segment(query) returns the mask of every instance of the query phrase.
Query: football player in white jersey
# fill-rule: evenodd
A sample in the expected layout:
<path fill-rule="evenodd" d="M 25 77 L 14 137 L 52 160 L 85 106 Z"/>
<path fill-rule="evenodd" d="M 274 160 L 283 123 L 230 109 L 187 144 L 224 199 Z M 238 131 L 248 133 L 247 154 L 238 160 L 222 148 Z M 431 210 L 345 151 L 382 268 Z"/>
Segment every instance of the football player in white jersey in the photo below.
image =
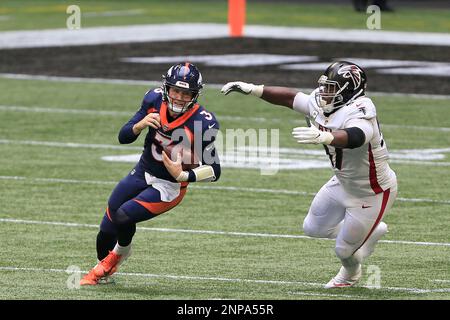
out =
<path fill-rule="evenodd" d="M 227 94 L 234 91 L 259 97 L 273 104 L 288 107 L 305 115 L 310 126 L 294 128 L 292 134 L 299 144 L 322 144 L 331 162 L 335 175 L 322 187 L 313 200 L 308 213 L 303 223 L 304 234 L 312 237 L 336 239 L 335 250 L 337 257 L 341 260 L 342 266 L 336 276 L 326 284 L 324 288 L 345 287 L 354 285 L 361 277 L 361 264 L 364 259 L 371 255 L 377 242 L 387 231 L 387 226 L 382 220 L 393 204 L 397 195 L 397 182 L 395 174 L 388 165 L 388 151 L 377 120 L 376 108 L 370 98 L 365 96 L 366 82 L 367 78 L 364 71 L 352 62 L 340 61 L 332 63 L 318 80 L 319 87 L 308 95 L 291 88 L 256 85 L 239 81 L 227 83 L 222 89 L 222 93 Z"/>

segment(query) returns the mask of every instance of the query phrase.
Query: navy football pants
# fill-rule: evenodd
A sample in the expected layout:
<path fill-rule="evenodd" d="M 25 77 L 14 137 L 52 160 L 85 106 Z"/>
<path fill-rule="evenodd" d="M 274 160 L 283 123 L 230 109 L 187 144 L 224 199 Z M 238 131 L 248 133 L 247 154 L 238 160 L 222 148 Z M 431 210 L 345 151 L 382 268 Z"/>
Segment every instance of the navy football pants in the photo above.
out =
<path fill-rule="evenodd" d="M 109 199 L 107 208 L 99 229 L 105 233 L 116 234 L 118 225 L 125 224 L 136 223 L 150 219 L 173 208 L 181 202 L 187 190 L 185 185 L 182 185 L 179 196 L 171 202 L 165 202 L 161 201 L 160 192 L 151 186 L 147 185 L 144 175 L 144 171 L 138 164 L 127 176 L 120 181 L 113 191 Z"/>

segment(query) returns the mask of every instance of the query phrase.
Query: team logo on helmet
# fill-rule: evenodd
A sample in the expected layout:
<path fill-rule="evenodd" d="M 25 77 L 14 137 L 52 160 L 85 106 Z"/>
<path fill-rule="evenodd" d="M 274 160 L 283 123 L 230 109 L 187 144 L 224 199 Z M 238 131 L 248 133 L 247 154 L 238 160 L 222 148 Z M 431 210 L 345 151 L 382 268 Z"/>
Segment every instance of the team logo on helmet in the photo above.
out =
<path fill-rule="evenodd" d="M 182 62 L 171 67 L 163 77 L 163 99 L 168 102 L 168 109 L 175 113 L 180 114 L 185 112 L 196 104 L 201 89 L 203 88 L 202 77 L 200 72 L 196 66 L 188 62 Z M 183 106 L 174 104 L 172 99 L 169 95 L 170 88 L 174 87 L 183 89 L 191 94 L 191 101 L 185 101 Z"/>
<path fill-rule="evenodd" d="M 180 87 L 184 88 L 189 89 L 189 83 L 181 81 L 177 81 L 175 85 L 179 87 Z"/>
<path fill-rule="evenodd" d="M 360 87 L 359 86 L 361 85 L 362 77 L 362 71 L 358 66 L 354 65 L 347 65 L 342 67 L 338 70 L 338 74 L 343 76 L 345 78 L 350 78 L 352 81 L 355 89 Z"/>

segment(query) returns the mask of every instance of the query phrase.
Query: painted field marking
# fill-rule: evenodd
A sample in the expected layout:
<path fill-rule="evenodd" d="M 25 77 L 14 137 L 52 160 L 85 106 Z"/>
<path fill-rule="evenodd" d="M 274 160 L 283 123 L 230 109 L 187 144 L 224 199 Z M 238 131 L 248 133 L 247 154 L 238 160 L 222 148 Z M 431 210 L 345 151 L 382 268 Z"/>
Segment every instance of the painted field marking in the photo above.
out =
<path fill-rule="evenodd" d="M 24 74 L 0 73 L 0 78 L 18 80 L 31 80 L 50 81 L 63 82 L 86 83 L 120 84 L 123 85 L 136 85 L 148 87 L 152 86 L 161 87 L 161 81 L 142 80 L 122 79 L 94 78 L 73 77 L 61 76 L 36 75 Z M 402 93 L 382 92 L 368 91 L 367 96 L 382 96 L 405 97 L 405 96 L 424 99 L 433 99 L 446 100 L 450 99 L 450 95 L 430 94 Z M 219 84 L 207 83 L 206 88 L 221 89 L 224 84 Z M 315 89 L 307 88 L 295 88 L 304 92 L 311 92 Z"/>
<path fill-rule="evenodd" d="M 17 31 L 8 31 L 0 32 L 0 49 L 66 46 L 110 44 L 115 43 L 134 43 L 145 42 L 224 38 L 229 36 L 229 28 L 228 24 L 213 23 L 167 23 L 161 24 L 96 27 L 84 28 L 75 33 L 68 33 L 66 29 L 31 30 Z M 246 38 L 260 38 L 325 41 L 340 42 L 348 42 L 350 38 L 352 42 L 369 43 L 382 43 L 437 46 L 450 46 L 450 37 L 447 33 L 390 31 L 380 30 L 374 31 L 368 30 L 329 28 L 320 28 L 279 26 L 245 25 L 245 34 Z"/>
<path fill-rule="evenodd" d="M 223 144 L 223 139 L 218 139 L 222 143 L 215 146 L 221 156 L 221 165 L 226 168 L 261 169 L 270 167 L 279 170 L 301 170 L 321 168 L 329 168 L 329 161 L 324 155 L 324 151 L 298 148 L 262 148 L 247 147 L 229 148 Z M 450 152 L 450 148 L 443 148 L 439 149 L 403 149 L 390 151 L 390 162 L 406 165 L 431 166 L 450 166 L 450 162 L 440 161 L 426 161 L 429 160 L 442 160 L 446 158 L 445 153 Z M 138 146 L 98 144 L 68 142 L 48 141 L 20 140 L 0 139 L 0 144 L 23 145 L 69 148 L 77 148 L 121 150 L 136 150 L 142 152 L 143 148 Z M 125 155 L 113 155 L 103 156 L 102 159 L 111 162 L 122 162 L 135 163 L 139 161 L 141 153 L 134 153 Z M 225 134 L 219 133 L 222 138 Z"/>
<path fill-rule="evenodd" d="M 314 238 L 302 235 L 275 234 L 263 233 L 236 232 L 224 231 L 201 230 L 189 229 L 159 228 L 141 227 L 137 227 L 138 230 L 157 232 L 177 233 L 200 234 L 219 235 L 228 236 L 251 237 L 274 238 L 299 239 L 306 239 L 330 241 L 335 241 L 332 239 Z M 46 225 L 81 228 L 93 228 L 98 229 L 98 225 L 51 221 L 28 220 L 5 218 L 0 218 L 0 222 L 7 223 L 25 224 Z M 397 240 L 380 240 L 379 243 L 398 244 L 403 244 L 425 246 L 439 246 L 450 247 L 450 243 L 420 242 Z"/>
<path fill-rule="evenodd" d="M 5 105 L 0 105 L 0 111 L 14 112 L 35 113 L 66 114 L 102 116 L 132 117 L 133 111 L 128 112 L 124 111 L 111 111 L 105 110 L 64 108 L 19 106 Z M 290 119 L 285 119 L 273 117 L 269 118 L 259 117 L 247 117 L 239 116 L 221 115 L 219 120 L 232 121 L 248 121 L 268 123 L 280 123 L 303 124 L 305 120 L 300 118 L 296 119 L 288 118 Z M 450 132 L 450 127 L 417 126 L 409 125 L 381 124 L 381 128 L 386 128 L 416 130 Z"/>
<path fill-rule="evenodd" d="M 315 196 L 316 193 L 292 190 L 282 189 L 258 188 L 254 188 L 230 186 L 200 186 L 192 185 L 188 188 L 195 189 L 221 190 L 241 192 L 262 193 L 295 195 L 308 196 Z M 57 183 L 80 184 L 109 185 L 114 185 L 118 183 L 116 181 L 81 180 L 73 179 L 49 178 L 29 178 L 21 176 L 0 176 L 0 180 L 12 180 L 42 182 Z M 423 198 L 409 198 L 397 197 L 396 201 L 402 202 L 423 203 L 445 204 L 444 205 L 450 204 L 450 200 L 439 200 Z"/>
<path fill-rule="evenodd" d="M 157 278 L 176 280 L 201 281 L 214 281 L 221 282 L 246 283 L 276 285 L 295 285 L 309 287 L 314 287 L 323 288 L 324 284 L 312 282 L 296 281 L 270 280 L 260 279 L 246 279 L 238 278 L 216 277 L 182 275 L 160 274 L 118 272 L 114 274 L 118 276 L 134 277 Z M 426 289 L 402 287 L 380 287 L 362 286 L 363 288 L 392 291 L 401 291 L 415 294 L 438 293 L 450 292 L 450 288 L 440 289 Z M 35 272 L 66 273 L 66 270 L 62 269 L 48 268 L 50 269 L 42 268 L 16 267 L 5 266 L 1 266 L 0 271 L 4 271 L 8 272 L 14 271 Z M 78 273 L 86 273 L 89 271 L 82 270 Z"/>

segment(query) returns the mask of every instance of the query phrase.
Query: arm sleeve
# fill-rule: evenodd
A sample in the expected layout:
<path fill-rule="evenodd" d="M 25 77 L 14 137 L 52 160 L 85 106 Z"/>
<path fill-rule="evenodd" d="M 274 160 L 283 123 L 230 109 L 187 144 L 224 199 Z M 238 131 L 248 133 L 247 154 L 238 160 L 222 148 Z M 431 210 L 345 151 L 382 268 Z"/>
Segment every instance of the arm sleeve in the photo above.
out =
<path fill-rule="evenodd" d="M 118 136 L 118 139 L 121 144 L 129 144 L 135 141 L 139 135 L 135 135 L 132 129 L 134 125 L 140 121 L 146 116 L 146 112 L 142 106 L 136 113 L 121 129 Z"/>
<path fill-rule="evenodd" d="M 118 136 L 118 139 L 121 144 L 129 144 L 135 141 L 139 135 L 135 135 L 132 129 L 134 125 L 140 121 L 146 116 L 149 109 L 151 107 L 154 105 L 156 100 L 162 96 L 157 90 L 149 90 L 145 95 L 142 102 L 140 109 L 136 113 L 121 129 Z"/>
<path fill-rule="evenodd" d="M 309 115 L 309 111 L 308 104 L 310 97 L 311 96 L 304 93 L 300 92 L 297 94 L 294 99 L 293 105 L 293 109 L 298 112 L 302 113 L 306 115 Z"/>
<path fill-rule="evenodd" d="M 367 144 L 373 137 L 374 133 L 372 122 L 368 120 L 364 119 L 350 119 L 346 124 L 346 128 L 350 128 L 354 127 L 358 128 L 363 131 L 363 132 L 365 136 L 365 140 L 363 144 Z"/>

